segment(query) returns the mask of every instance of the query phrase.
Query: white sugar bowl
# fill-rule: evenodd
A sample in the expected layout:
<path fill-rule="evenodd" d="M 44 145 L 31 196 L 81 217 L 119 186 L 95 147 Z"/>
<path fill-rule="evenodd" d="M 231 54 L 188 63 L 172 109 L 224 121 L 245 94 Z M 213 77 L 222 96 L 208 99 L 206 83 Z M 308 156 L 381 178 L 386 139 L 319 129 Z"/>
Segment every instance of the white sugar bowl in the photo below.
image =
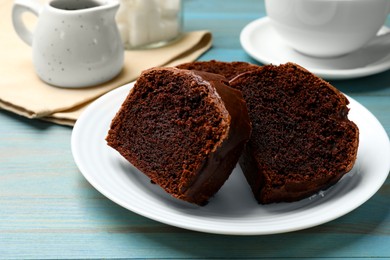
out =
<path fill-rule="evenodd" d="M 182 0 L 120 0 L 121 5 L 116 16 L 118 26 L 124 46 L 128 49 L 133 49 L 156 48 L 166 45 L 180 38 L 182 31 L 182 25 L 183 21 L 182 12 Z"/>

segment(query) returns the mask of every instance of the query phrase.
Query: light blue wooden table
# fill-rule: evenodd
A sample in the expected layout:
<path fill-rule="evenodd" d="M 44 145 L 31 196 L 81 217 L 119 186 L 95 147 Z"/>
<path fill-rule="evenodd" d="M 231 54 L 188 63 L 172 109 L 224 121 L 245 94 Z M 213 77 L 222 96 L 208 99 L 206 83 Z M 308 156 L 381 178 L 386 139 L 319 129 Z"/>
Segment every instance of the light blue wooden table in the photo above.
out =
<path fill-rule="evenodd" d="M 189 231 L 165 225 L 148 219 L 126 210 L 107 199 L 94 189 L 83 177 L 73 161 L 70 146 L 71 128 L 52 124 L 37 120 L 30 120 L 0 110 L 0 259 L 87 258 L 139 258 L 179 259 L 234 258 L 240 259 L 283 258 L 377 258 L 390 259 L 390 180 L 367 202 L 352 212 L 334 221 L 306 230 L 284 234 L 264 236 L 228 236 L 207 234 Z M 251 21 L 265 15 L 263 2 L 258 0 L 226 1 L 220 0 L 185 0 L 185 30 L 210 29 L 214 36 L 214 47 L 200 58 L 204 60 L 215 59 L 229 61 L 237 60 L 254 62 L 242 49 L 239 42 L 239 34 L 242 28 Z M 376 116 L 390 135 L 390 70 L 377 75 L 354 80 L 332 81 L 335 86 L 361 103 Z"/>

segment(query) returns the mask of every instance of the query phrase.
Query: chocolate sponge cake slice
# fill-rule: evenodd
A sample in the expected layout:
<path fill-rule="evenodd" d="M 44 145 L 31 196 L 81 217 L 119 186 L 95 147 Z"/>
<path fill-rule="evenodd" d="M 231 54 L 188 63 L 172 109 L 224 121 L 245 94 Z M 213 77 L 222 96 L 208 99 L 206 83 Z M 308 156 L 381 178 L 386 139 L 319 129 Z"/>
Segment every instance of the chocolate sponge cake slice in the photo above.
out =
<path fill-rule="evenodd" d="M 212 73 L 219 74 L 225 77 L 229 80 L 233 79 L 236 76 L 245 72 L 255 70 L 259 68 L 259 66 L 245 62 L 236 61 L 232 62 L 227 62 L 212 60 L 208 61 L 198 61 L 186 63 L 177 66 L 177 68 L 192 70 L 202 71 Z"/>
<path fill-rule="evenodd" d="M 230 82 L 231 86 L 242 91 L 247 104 L 253 129 L 251 137 L 240 160 L 240 165 L 253 192 L 258 202 L 264 204 L 278 202 L 291 202 L 307 197 L 334 184 L 353 167 L 357 154 L 359 134 L 357 126 L 348 119 L 348 100 L 344 95 L 328 83 L 301 67 L 292 63 L 277 66 L 269 65 L 256 70 L 239 75 Z"/>
<path fill-rule="evenodd" d="M 143 72 L 128 95 L 112 122 L 109 132 L 106 138 L 108 145 L 114 148 L 131 163 L 172 196 L 182 200 L 204 206 L 208 201 L 220 188 L 227 179 L 234 168 L 250 135 L 251 128 L 245 102 L 240 91 L 229 87 L 228 81 L 223 76 L 207 73 L 171 68 L 154 68 Z"/>

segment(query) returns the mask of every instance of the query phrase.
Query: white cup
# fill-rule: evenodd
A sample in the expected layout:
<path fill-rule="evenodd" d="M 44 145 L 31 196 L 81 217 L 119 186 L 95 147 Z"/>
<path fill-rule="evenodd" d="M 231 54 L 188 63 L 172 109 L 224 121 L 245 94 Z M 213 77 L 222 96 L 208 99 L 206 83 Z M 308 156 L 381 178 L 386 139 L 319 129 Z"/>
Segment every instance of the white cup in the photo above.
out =
<path fill-rule="evenodd" d="M 390 0 L 265 0 L 266 11 L 272 25 L 287 45 L 304 54 L 317 57 L 334 57 L 344 55 L 355 51 L 363 47 L 371 41 L 384 41 L 390 38 L 390 34 L 378 36 L 378 32 L 385 22 L 387 17 L 390 12 Z"/>

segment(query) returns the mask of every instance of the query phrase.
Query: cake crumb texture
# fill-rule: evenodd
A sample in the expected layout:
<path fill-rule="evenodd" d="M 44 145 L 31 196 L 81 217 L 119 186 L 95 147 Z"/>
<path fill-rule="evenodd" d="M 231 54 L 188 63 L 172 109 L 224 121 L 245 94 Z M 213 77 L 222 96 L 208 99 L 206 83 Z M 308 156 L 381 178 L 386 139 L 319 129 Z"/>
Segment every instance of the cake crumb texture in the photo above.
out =
<path fill-rule="evenodd" d="M 209 198 L 219 189 L 229 176 L 241 153 L 245 142 L 249 139 L 250 125 L 245 103 L 242 98 L 240 91 L 230 88 L 225 78 L 215 75 L 171 68 L 155 68 L 143 72 L 112 122 L 111 128 L 106 139 L 108 144 L 119 152 L 124 157 L 153 181 L 174 197 L 201 205 L 206 204 Z M 243 108 L 237 110 L 239 114 L 230 113 L 221 97 L 227 95 L 217 92 L 218 87 L 226 90 L 231 98 Z M 242 117 L 245 122 L 245 114 L 247 123 L 246 130 L 237 132 L 238 116 Z"/>
<path fill-rule="evenodd" d="M 348 119 L 348 100 L 344 95 L 328 83 L 295 64 L 288 63 L 280 66 L 269 65 L 241 75 L 231 81 L 231 86 L 242 91 L 247 104 L 253 129 L 251 138 L 240 160 L 240 164 L 258 202 L 265 204 L 269 203 L 295 201 L 309 196 L 336 183 L 344 174 L 351 170 L 356 159 L 359 133 L 356 125 Z"/>

